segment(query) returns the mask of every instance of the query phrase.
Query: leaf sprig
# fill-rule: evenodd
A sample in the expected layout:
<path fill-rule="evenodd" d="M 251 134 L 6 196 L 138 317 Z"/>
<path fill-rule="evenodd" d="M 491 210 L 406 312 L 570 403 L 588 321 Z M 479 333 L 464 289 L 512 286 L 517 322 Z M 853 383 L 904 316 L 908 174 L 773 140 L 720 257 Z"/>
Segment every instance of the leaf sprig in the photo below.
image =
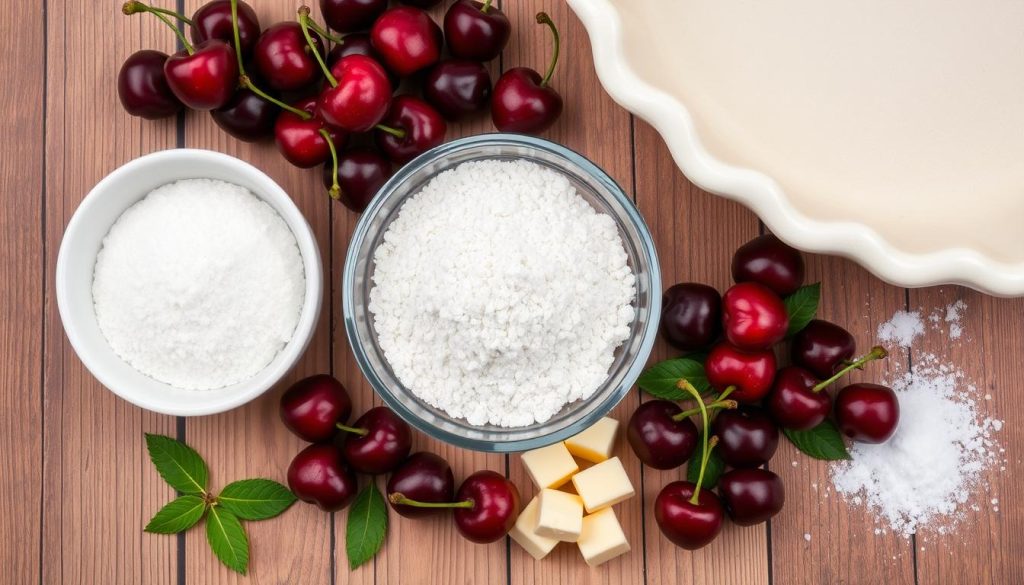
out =
<path fill-rule="evenodd" d="M 205 517 L 207 538 L 213 552 L 224 565 L 241 574 L 246 574 L 249 560 L 249 542 L 241 520 L 262 520 L 277 516 L 290 507 L 297 499 L 287 488 L 274 480 L 260 478 L 241 480 L 230 483 L 217 494 L 208 491 L 209 473 L 206 463 L 196 451 L 182 442 L 167 436 L 146 434 L 146 444 L 151 459 L 161 477 L 172 487 L 182 494 L 160 509 L 143 529 L 147 532 L 161 534 L 179 533 L 193 527 Z"/>

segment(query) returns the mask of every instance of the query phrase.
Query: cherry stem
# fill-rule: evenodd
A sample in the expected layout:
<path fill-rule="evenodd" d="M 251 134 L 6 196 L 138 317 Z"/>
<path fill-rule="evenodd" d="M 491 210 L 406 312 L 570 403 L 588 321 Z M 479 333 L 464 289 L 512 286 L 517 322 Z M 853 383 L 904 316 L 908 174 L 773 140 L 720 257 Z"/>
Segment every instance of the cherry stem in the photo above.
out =
<path fill-rule="evenodd" d="M 158 18 L 174 31 L 179 40 L 189 55 L 194 54 L 194 49 L 178 26 L 172 22 L 167 18 L 167 14 L 172 14 L 176 17 L 191 24 L 189 20 L 177 13 L 169 10 L 154 8 L 136 0 L 131 0 L 124 3 L 122 7 L 122 13 L 129 16 L 141 12 L 147 12 L 154 15 Z"/>
<path fill-rule="evenodd" d="M 734 400 L 726 400 L 722 401 L 716 401 L 705 405 L 707 409 L 734 409 L 738 407 L 738 403 Z M 673 420 L 680 421 L 690 417 L 701 412 L 701 408 L 692 408 L 681 412 L 673 416 Z"/>
<path fill-rule="evenodd" d="M 406 131 L 402 129 L 398 128 L 393 128 L 382 124 L 378 124 L 374 126 L 378 130 L 385 132 L 394 136 L 400 139 L 404 139 L 406 136 Z"/>
<path fill-rule="evenodd" d="M 308 46 L 319 64 L 325 76 L 332 88 L 338 86 L 338 82 L 330 71 L 321 55 L 317 45 L 314 41 L 309 30 L 311 21 L 309 16 L 310 10 L 308 6 L 303 5 L 298 10 L 298 20 L 299 24 Z"/>
<path fill-rule="evenodd" d="M 482 7 L 480 8 L 480 12 L 484 14 L 486 14 L 490 8 L 492 3 L 492 0 L 484 0 Z"/>
<path fill-rule="evenodd" d="M 345 425 L 341 423 L 335 423 L 336 428 L 345 432 L 352 433 L 361 436 L 366 436 L 369 432 L 367 429 L 351 427 Z M 327 141 L 330 143 L 330 140 Z"/>
<path fill-rule="evenodd" d="M 238 0 L 230 0 L 234 45 L 240 78 L 246 75 L 242 54 L 240 40 L 240 35 L 238 23 Z"/>
<path fill-rule="evenodd" d="M 337 150 L 329 133 L 326 129 L 322 128 L 318 131 L 326 140 L 331 154 L 332 164 L 332 185 L 328 191 L 330 197 L 335 200 L 340 199 L 340 187 L 338 181 L 338 157 Z"/>
<path fill-rule="evenodd" d="M 239 85 L 248 89 L 263 99 L 299 117 L 304 120 L 312 119 L 312 115 L 305 111 L 294 107 L 285 103 L 278 99 L 268 94 L 256 86 L 246 74 L 242 74 L 239 78 Z"/>
<path fill-rule="evenodd" d="M 723 391 L 719 395 L 716 399 L 716 402 L 721 401 L 725 399 L 738 388 L 734 385 L 730 385 Z"/>
<path fill-rule="evenodd" d="M 313 19 L 309 19 L 307 23 L 311 29 L 332 42 L 340 44 L 343 43 L 343 35 L 336 35 L 330 32 Z"/>
<path fill-rule="evenodd" d="M 854 369 L 862 369 L 865 364 L 871 361 L 888 357 L 888 353 L 882 346 L 874 346 L 870 352 L 851 362 L 831 377 L 819 383 L 812 388 L 812 392 L 816 393 L 824 389 L 840 378 Z"/>
<path fill-rule="evenodd" d="M 401 493 L 396 492 L 389 495 L 389 501 L 396 505 L 404 505 L 421 508 L 473 508 L 475 504 L 474 500 L 470 499 L 459 502 L 422 502 L 410 499 Z"/>
<path fill-rule="evenodd" d="M 187 17 L 173 10 L 152 6 L 145 6 L 142 2 L 134 1 L 125 2 L 125 6 L 130 6 L 131 13 L 146 11 L 147 7 L 150 12 L 163 14 L 174 18 L 190 26 L 193 26 L 193 21 Z"/>
<path fill-rule="evenodd" d="M 553 74 L 559 57 L 560 47 L 560 36 L 558 30 L 548 14 L 541 12 L 536 15 L 536 22 L 539 24 L 546 24 L 550 29 L 553 36 L 553 54 L 547 70 L 540 84 L 541 88 L 547 86 Z"/>
<path fill-rule="evenodd" d="M 703 458 L 697 483 L 695 487 L 693 495 L 690 501 L 693 505 L 698 505 L 698 498 L 704 476 L 710 450 L 717 441 L 717 436 L 714 442 L 709 445 L 709 418 L 707 409 L 699 391 L 686 379 L 681 379 L 677 384 L 677 388 L 685 391 L 691 394 L 696 401 L 702 418 L 702 440 L 704 457 Z"/>

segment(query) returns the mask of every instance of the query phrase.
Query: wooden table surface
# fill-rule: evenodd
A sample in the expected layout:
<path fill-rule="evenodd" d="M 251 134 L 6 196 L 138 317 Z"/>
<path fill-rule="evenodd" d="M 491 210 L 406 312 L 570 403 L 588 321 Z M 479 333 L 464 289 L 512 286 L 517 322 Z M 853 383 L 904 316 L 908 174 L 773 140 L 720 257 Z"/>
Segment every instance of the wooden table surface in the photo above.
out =
<path fill-rule="evenodd" d="M 234 575 L 214 560 L 201 529 L 177 537 L 143 534 L 144 522 L 174 494 L 156 475 L 144 449 L 143 432 L 170 434 L 191 443 L 209 461 L 214 486 L 247 475 L 282 479 L 290 458 L 302 445 L 277 419 L 278 388 L 244 407 L 222 415 L 185 419 L 148 413 L 108 393 L 80 364 L 63 333 L 54 295 L 54 266 L 64 228 L 83 196 L 105 174 L 134 157 L 165 148 L 198 147 L 230 153 L 261 167 L 290 192 L 313 226 L 323 252 L 325 281 L 332 284 L 314 340 L 292 379 L 330 371 L 347 385 L 359 411 L 379 402 L 356 368 L 341 322 L 337 286 L 348 239 L 358 217 L 326 198 L 317 172 L 290 168 L 270 145 L 246 145 L 227 136 L 205 115 L 193 114 L 153 123 L 126 116 L 116 100 L 115 76 L 122 59 L 139 48 L 175 49 L 174 37 L 153 17 L 121 17 L 118 1 L 94 3 L 48 0 L 0 4 L 6 138 L 1 159 L 0 262 L 0 478 L 0 580 L 12 583 L 438 583 L 678 583 L 682 584 L 837 583 L 1024 583 L 1024 513 L 1016 504 L 1024 495 L 1022 375 L 1024 300 L 998 300 L 956 286 L 910 290 L 884 284 L 851 262 L 833 257 L 809 256 L 809 279 L 824 282 L 823 316 L 847 325 L 864 348 L 873 342 L 875 327 L 899 309 L 943 307 L 959 298 L 968 303 L 963 340 L 954 343 L 930 329 L 916 353 L 931 352 L 959 366 L 992 400 L 978 403 L 984 413 L 1006 421 L 998 439 L 1006 450 L 1006 469 L 986 475 L 999 510 L 983 499 L 950 536 L 924 530 L 913 539 L 873 534 L 873 516 L 824 493 L 829 467 L 800 456 L 785 443 L 770 466 L 787 482 L 787 507 L 770 523 L 749 528 L 730 527 L 708 548 L 692 553 L 675 548 L 658 531 L 651 512 L 654 495 L 682 472 L 646 470 L 620 445 L 628 471 L 641 494 L 618 511 L 634 551 L 597 569 L 588 569 L 572 546 L 561 546 L 548 559 L 537 563 L 514 544 L 473 545 L 458 537 L 449 520 L 394 521 L 382 553 L 362 568 L 349 572 L 344 553 L 345 512 L 329 515 L 299 504 L 275 520 L 248 524 L 253 559 L 247 579 Z M 559 0 L 503 1 L 514 27 L 512 40 L 494 69 L 523 65 L 543 68 L 550 49 L 549 35 L 532 22 L 534 13 L 545 8 L 561 26 L 565 42 L 554 84 L 566 98 L 566 112 L 547 136 L 589 156 L 633 194 L 656 237 L 665 283 L 699 280 L 723 289 L 729 284 L 728 262 L 735 247 L 763 231 L 756 216 L 741 206 L 703 192 L 682 177 L 657 133 L 607 98 L 596 79 L 586 31 Z M 460 451 L 417 436 L 415 446 L 443 453 L 461 477 L 481 467 L 508 473 L 529 498 L 532 490 L 517 458 Z M 264 25 L 294 16 L 295 4 L 284 0 L 252 0 Z M 915 356 L 899 352 L 874 374 L 912 365 Z M 454 127 L 451 135 L 491 131 L 489 119 Z M 643 397 L 634 391 L 613 413 L 624 421 Z M 201 0 L 186 0 L 181 8 L 191 14 Z M 660 344 L 652 361 L 672 354 Z"/>

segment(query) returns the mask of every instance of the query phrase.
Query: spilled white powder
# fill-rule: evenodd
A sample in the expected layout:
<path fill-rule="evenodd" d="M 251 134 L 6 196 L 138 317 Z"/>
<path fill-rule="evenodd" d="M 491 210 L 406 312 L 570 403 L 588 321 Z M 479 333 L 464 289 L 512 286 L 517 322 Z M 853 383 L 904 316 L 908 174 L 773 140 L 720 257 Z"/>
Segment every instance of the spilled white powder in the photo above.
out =
<path fill-rule="evenodd" d="M 287 224 L 271 207 L 243 187 L 217 180 L 189 179 L 161 186 L 124 212 L 105 237 L 94 268 L 93 294 L 98 325 L 114 351 L 134 368 L 152 378 L 185 390 L 211 390 L 249 379 L 269 363 L 293 336 L 305 293 L 305 279 L 299 249 Z"/>
<path fill-rule="evenodd" d="M 382 350 L 398 379 L 422 400 L 474 425 L 524 426 L 547 420 L 571 402 L 590 397 L 606 378 L 617 348 L 629 335 L 632 322 L 635 279 L 613 218 L 595 211 L 562 174 L 528 161 L 467 161 L 435 177 L 418 193 L 405 202 L 375 253 L 375 268 L 369 306 Z"/>
<path fill-rule="evenodd" d="M 962 336 L 963 330 L 961 322 L 962 313 L 967 307 L 966 303 L 962 300 L 958 300 L 946 306 L 944 320 L 948 325 L 950 339 L 958 339 Z"/>
<path fill-rule="evenodd" d="M 915 339 L 924 333 L 925 329 L 920 312 L 897 311 L 889 320 L 879 325 L 877 331 L 877 336 L 880 341 L 894 343 L 904 348 L 909 348 Z"/>

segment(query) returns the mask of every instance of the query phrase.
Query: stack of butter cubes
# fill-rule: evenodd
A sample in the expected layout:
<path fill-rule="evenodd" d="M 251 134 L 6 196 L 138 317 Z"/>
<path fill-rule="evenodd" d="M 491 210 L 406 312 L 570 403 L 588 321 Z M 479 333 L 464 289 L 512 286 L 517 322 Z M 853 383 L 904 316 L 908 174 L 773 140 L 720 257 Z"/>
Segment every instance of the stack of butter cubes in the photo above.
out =
<path fill-rule="evenodd" d="M 524 453 L 521 458 L 525 468 L 539 491 L 521 513 L 509 535 L 532 556 L 539 560 L 548 555 L 559 542 L 575 543 L 589 566 L 597 566 L 630 550 L 630 546 L 612 506 L 634 496 L 635 491 L 620 460 L 612 454 L 619 423 L 614 419 L 605 417 L 578 435 L 559 443 Z M 573 456 L 595 464 L 582 472 Z M 576 494 L 557 489 L 571 481 Z"/>

